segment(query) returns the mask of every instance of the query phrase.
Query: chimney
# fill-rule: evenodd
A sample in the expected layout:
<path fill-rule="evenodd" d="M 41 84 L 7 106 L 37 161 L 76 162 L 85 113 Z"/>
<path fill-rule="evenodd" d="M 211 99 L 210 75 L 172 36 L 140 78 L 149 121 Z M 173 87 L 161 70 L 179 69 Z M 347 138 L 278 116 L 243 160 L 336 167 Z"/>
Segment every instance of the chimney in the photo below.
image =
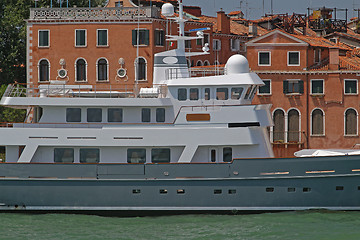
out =
<path fill-rule="evenodd" d="M 331 47 L 330 49 L 329 47 L 329 70 L 339 70 L 339 48 L 335 47 Z"/>
<path fill-rule="evenodd" d="M 257 25 L 255 23 L 251 22 L 249 24 L 249 35 L 253 36 L 251 37 L 256 37 L 257 35 Z"/>
<path fill-rule="evenodd" d="M 217 12 L 217 27 L 218 31 L 222 33 L 223 34 L 230 34 L 230 20 L 228 16 L 227 15 L 226 16 L 224 11 L 221 11 Z"/>

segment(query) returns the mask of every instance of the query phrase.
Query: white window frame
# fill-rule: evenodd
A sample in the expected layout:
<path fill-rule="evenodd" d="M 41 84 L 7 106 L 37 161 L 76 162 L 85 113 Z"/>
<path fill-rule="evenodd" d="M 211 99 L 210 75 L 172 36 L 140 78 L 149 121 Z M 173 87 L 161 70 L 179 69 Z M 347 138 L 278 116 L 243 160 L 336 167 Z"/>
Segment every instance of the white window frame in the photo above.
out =
<path fill-rule="evenodd" d="M 319 108 L 315 108 L 311 111 L 310 118 L 310 136 L 319 137 L 319 136 L 321 137 L 325 136 L 326 131 L 326 127 L 325 122 L 326 124 L 325 117 L 325 113 L 323 109 Z M 312 127 L 312 123 L 313 119 L 312 121 L 313 112 L 318 109 L 321 111 L 322 111 L 323 115 L 323 134 L 313 134 Z"/>
<path fill-rule="evenodd" d="M 270 81 L 270 93 L 261 93 L 259 92 L 260 88 L 259 86 L 257 90 L 257 95 L 262 95 L 260 96 L 265 95 L 272 95 L 272 80 L 270 79 L 262 79 L 262 81 Z"/>
<path fill-rule="evenodd" d="M 221 49 L 221 40 L 219 39 L 213 39 L 213 50 L 216 51 L 220 51 Z"/>
<path fill-rule="evenodd" d="M 208 60 L 204 60 L 203 64 L 204 64 L 203 66 L 210 66 L 210 62 Z M 207 65 L 205 65 L 206 64 L 207 62 Z"/>
<path fill-rule="evenodd" d="M 358 81 L 357 79 L 344 79 L 344 95 L 358 95 L 359 90 Z M 356 81 L 356 91 L 357 89 L 356 93 L 346 93 L 346 86 L 345 88 L 346 84 L 346 81 Z"/>
<path fill-rule="evenodd" d="M 74 75 L 75 82 L 88 82 L 88 64 L 85 58 L 80 57 L 76 59 L 74 64 L 75 68 L 75 77 Z M 85 61 L 86 80 L 87 81 L 81 81 L 77 80 L 77 61 L 81 59 Z"/>
<path fill-rule="evenodd" d="M 259 51 L 258 54 L 258 66 L 271 66 L 271 51 Z M 260 64 L 260 53 L 269 53 L 269 64 Z"/>
<path fill-rule="evenodd" d="M 196 66 L 203 66 L 203 62 L 200 60 L 199 60 L 196 62 Z M 199 61 L 201 64 L 202 65 L 198 65 Z"/>
<path fill-rule="evenodd" d="M 162 29 L 156 28 L 154 31 L 154 37 L 155 47 L 165 47 L 167 42 L 166 39 L 166 34 L 164 29 Z M 162 31 L 164 35 L 163 44 L 164 45 L 158 45 L 155 40 L 156 36 L 156 32 L 155 34 L 156 31 Z M 150 39 L 150 36 L 149 37 Z"/>
<path fill-rule="evenodd" d="M 359 127 L 358 112 L 355 108 L 350 107 L 346 109 L 345 108 L 344 115 L 344 136 L 350 137 L 353 136 L 358 136 Z M 357 128 L 356 130 L 356 134 L 346 134 L 346 112 L 350 109 L 355 110 L 356 114 L 356 124 Z"/>
<path fill-rule="evenodd" d="M 50 74 L 51 66 L 50 61 L 46 58 L 41 58 L 38 62 L 37 66 L 38 70 L 38 83 L 46 83 L 50 81 Z M 49 81 L 40 81 L 40 62 L 43 60 L 47 60 L 47 61 L 49 64 L 49 70 L 48 75 Z"/>
<path fill-rule="evenodd" d="M 96 82 L 109 82 L 109 63 L 108 59 L 104 57 L 101 57 L 97 59 L 96 64 Z M 100 59 L 105 59 L 107 62 L 107 79 L 105 80 L 99 80 L 98 77 L 98 64 L 99 60 L 102 60 Z"/>
<path fill-rule="evenodd" d="M 109 40 L 108 33 L 108 29 L 97 29 L 96 32 L 96 46 L 99 47 L 109 47 Z M 98 39 L 98 35 L 99 31 L 100 31 L 102 30 L 106 30 L 107 36 L 107 44 L 105 45 L 99 45 Z"/>
<path fill-rule="evenodd" d="M 74 41 L 75 47 L 79 47 L 79 48 L 83 47 L 87 47 L 87 29 L 75 29 L 75 43 Z M 85 32 L 85 45 L 84 46 L 82 45 L 77 45 L 76 42 L 76 35 L 77 37 L 76 32 L 79 30 L 84 30 Z"/>
<path fill-rule="evenodd" d="M 324 81 L 325 83 L 324 79 L 311 79 L 310 82 L 310 95 L 316 96 L 316 95 L 320 96 L 318 95 L 322 96 L 320 95 L 325 95 L 325 88 Z M 313 93 L 312 86 L 312 82 L 315 81 L 319 81 L 321 80 L 323 84 L 323 85 L 322 87 L 323 91 L 322 93 Z"/>
<path fill-rule="evenodd" d="M 301 60 L 301 56 L 300 51 L 288 51 L 287 54 L 287 66 L 300 66 Z M 290 59 L 289 57 L 290 53 L 298 53 L 298 59 L 299 63 L 297 64 L 291 64 L 289 63 Z"/>
<path fill-rule="evenodd" d="M 50 29 L 39 29 L 38 32 L 38 48 L 49 48 L 50 46 Z M 48 33 L 48 45 L 46 46 L 40 46 L 40 32 L 44 32 L 47 31 Z"/>

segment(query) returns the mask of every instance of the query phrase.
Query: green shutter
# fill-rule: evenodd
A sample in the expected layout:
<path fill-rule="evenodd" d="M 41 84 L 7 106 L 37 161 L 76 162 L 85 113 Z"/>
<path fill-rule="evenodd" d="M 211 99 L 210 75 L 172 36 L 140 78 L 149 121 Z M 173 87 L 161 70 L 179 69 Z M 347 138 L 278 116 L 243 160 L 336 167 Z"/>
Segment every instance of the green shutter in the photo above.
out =
<path fill-rule="evenodd" d="M 136 31 L 138 30 L 132 30 L 132 45 L 135 46 L 137 45 L 137 32 Z"/>
<path fill-rule="evenodd" d="M 304 93 L 304 81 L 300 80 L 302 81 L 299 81 L 299 93 Z"/>
<path fill-rule="evenodd" d="M 149 45 L 149 30 L 145 30 L 145 45 Z"/>
<path fill-rule="evenodd" d="M 289 81 L 285 80 L 283 82 L 283 93 L 286 94 L 288 93 L 288 82 Z"/>

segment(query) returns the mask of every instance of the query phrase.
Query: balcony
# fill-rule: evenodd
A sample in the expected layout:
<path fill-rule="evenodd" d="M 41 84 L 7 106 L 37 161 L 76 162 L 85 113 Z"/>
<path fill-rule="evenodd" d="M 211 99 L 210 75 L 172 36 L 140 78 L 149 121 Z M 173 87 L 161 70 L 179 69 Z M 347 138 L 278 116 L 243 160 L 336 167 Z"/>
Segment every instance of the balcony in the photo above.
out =
<path fill-rule="evenodd" d="M 159 9 L 155 7 L 143 7 L 139 8 L 135 7 L 126 8 L 122 7 L 106 8 L 101 7 L 95 8 L 79 8 L 73 7 L 75 8 L 32 8 L 31 7 L 29 21 L 38 20 L 128 20 L 140 18 L 159 18 L 160 14 Z"/>

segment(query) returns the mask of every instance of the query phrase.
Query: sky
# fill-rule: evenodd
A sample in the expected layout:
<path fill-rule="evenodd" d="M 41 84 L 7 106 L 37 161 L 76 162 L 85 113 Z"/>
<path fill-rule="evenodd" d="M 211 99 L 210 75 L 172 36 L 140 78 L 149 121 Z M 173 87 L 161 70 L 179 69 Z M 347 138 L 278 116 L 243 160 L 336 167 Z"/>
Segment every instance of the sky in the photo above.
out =
<path fill-rule="evenodd" d="M 357 12 L 354 12 L 353 9 L 360 9 L 360 0 L 187 0 L 183 0 L 184 5 L 188 5 L 201 6 L 203 15 L 216 16 L 216 12 L 222 8 L 227 13 L 234 11 L 242 10 L 246 14 L 247 12 L 247 18 L 252 20 L 260 18 L 265 13 L 271 13 L 271 1 L 272 1 L 273 13 L 290 13 L 307 14 L 307 8 L 317 8 L 325 6 L 331 8 L 348 9 L 348 19 L 357 16 Z M 345 19 L 345 11 L 339 11 L 337 14 L 338 18 Z"/>

